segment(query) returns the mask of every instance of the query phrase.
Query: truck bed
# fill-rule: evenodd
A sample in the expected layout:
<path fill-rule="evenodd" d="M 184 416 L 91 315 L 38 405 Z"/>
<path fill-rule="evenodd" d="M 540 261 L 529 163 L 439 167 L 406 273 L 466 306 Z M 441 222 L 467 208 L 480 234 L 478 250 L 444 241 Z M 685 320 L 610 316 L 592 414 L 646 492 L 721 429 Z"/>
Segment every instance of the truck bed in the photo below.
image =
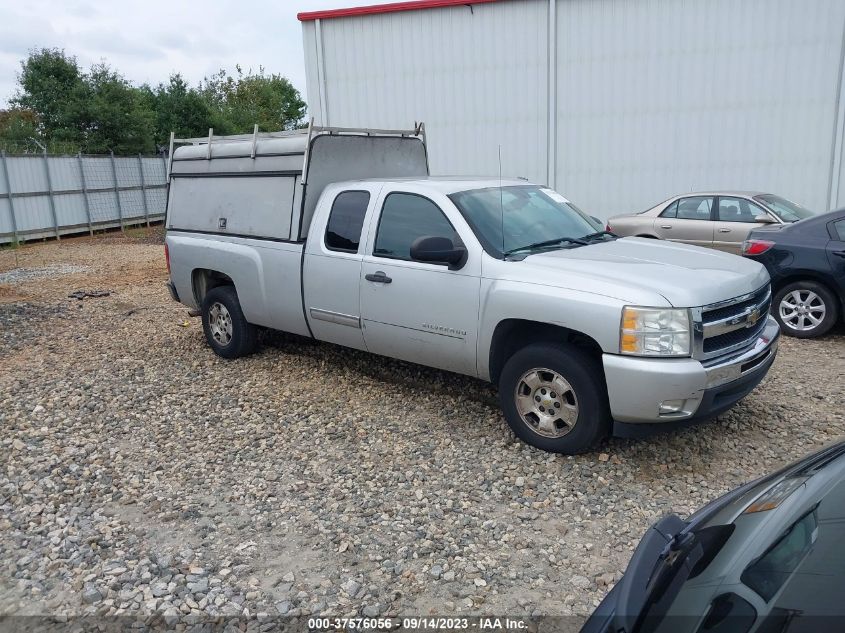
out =
<path fill-rule="evenodd" d="M 169 229 L 167 237 L 171 261 L 171 280 L 182 302 L 190 307 L 199 308 L 194 291 L 193 275 L 202 270 L 216 271 L 224 270 L 234 283 L 245 316 L 250 323 L 305 336 L 309 335 L 302 303 L 301 272 L 304 243 L 234 235 L 206 234 L 201 232 Z"/>

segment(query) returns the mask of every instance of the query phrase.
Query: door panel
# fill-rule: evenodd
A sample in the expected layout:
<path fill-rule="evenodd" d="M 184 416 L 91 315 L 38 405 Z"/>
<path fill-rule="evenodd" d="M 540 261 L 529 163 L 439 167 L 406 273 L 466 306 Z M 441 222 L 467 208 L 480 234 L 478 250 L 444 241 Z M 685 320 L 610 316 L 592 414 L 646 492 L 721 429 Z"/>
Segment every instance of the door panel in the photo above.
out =
<path fill-rule="evenodd" d="M 476 350 L 480 286 L 480 248 L 454 208 L 450 219 L 432 200 L 416 194 L 393 192 L 385 195 L 381 217 L 373 220 L 374 236 L 364 258 L 361 273 L 361 309 L 366 345 L 370 352 L 470 375 L 477 375 Z M 445 265 L 413 261 L 410 257 L 410 244 L 424 234 L 447 237 L 455 243 L 469 244 L 467 261 L 460 270 L 451 270 Z M 453 228 L 460 223 L 461 233 Z M 447 207 L 452 204 L 445 200 L 442 206 Z"/>
<path fill-rule="evenodd" d="M 429 264 L 399 261 L 367 256 L 363 262 L 361 299 L 364 334 L 368 350 L 374 353 L 466 374 L 477 375 L 476 360 L 477 325 L 480 277 Z M 376 276 L 379 271 L 390 279 L 389 283 L 365 280 L 366 275 Z"/>
<path fill-rule="evenodd" d="M 750 231 L 761 226 L 761 224 L 755 223 L 750 223 L 728 222 L 716 221 L 714 227 L 714 242 L 713 246 L 717 249 L 739 255 L 741 252 L 742 242 L 747 238 Z"/>
<path fill-rule="evenodd" d="M 657 226 L 661 231 L 659 234 L 662 239 L 695 245 L 708 247 L 712 246 L 713 240 L 713 222 L 706 220 L 675 219 L 668 222 L 661 221 Z"/>
<path fill-rule="evenodd" d="M 304 275 L 304 296 L 307 318 L 314 336 L 320 340 L 362 350 L 366 350 L 360 317 L 360 281 L 362 258 L 358 254 L 349 257 L 330 255 L 316 255 L 306 254 Z"/>
<path fill-rule="evenodd" d="M 714 248 L 739 255 L 741 251 L 742 242 L 746 239 L 751 230 L 764 226 L 753 219 L 759 215 L 768 215 L 766 211 L 754 203 L 744 198 L 725 196 L 719 196 L 717 206 L 717 219 L 714 225 Z"/>
<path fill-rule="evenodd" d="M 360 315 L 360 282 L 363 251 L 359 244 L 367 238 L 364 227 L 367 210 L 370 205 L 370 192 L 363 190 L 348 190 L 339 192 L 333 201 L 327 220 L 323 220 L 323 216 L 315 218 L 319 226 L 327 225 L 326 233 L 308 241 L 304 264 L 303 297 L 307 319 L 312 332 L 317 339 L 359 349 L 366 349 Z M 323 209 L 318 209 L 318 213 L 325 213 Z"/>
<path fill-rule="evenodd" d="M 711 219 L 711 214 L 713 198 L 704 196 L 695 196 L 682 198 L 668 207 L 655 221 L 654 226 L 656 234 L 662 239 L 709 247 L 713 242 L 713 223 Z"/>

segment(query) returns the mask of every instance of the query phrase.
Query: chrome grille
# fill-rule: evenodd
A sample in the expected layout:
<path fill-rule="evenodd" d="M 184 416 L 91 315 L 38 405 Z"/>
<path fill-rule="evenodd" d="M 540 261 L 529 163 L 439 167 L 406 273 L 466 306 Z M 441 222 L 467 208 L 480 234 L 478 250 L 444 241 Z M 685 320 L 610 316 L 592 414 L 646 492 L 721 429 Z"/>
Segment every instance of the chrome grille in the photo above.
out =
<path fill-rule="evenodd" d="M 708 359 L 739 350 L 755 341 L 765 327 L 771 303 L 771 290 L 768 284 L 753 293 L 701 308 L 694 311 L 695 329 L 695 345 L 694 356 L 701 359 Z"/>

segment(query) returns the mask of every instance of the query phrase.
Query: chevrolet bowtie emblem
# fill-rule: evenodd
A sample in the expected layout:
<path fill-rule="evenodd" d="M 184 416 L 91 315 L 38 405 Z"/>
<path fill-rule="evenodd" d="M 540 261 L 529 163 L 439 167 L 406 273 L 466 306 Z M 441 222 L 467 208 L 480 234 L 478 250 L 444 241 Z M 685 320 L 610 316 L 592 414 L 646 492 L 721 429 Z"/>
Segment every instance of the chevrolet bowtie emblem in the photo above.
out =
<path fill-rule="evenodd" d="M 761 317 L 759 309 L 755 307 L 748 315 L 746 318 L 746 328 L 750 328 L 755 326 Z"/>

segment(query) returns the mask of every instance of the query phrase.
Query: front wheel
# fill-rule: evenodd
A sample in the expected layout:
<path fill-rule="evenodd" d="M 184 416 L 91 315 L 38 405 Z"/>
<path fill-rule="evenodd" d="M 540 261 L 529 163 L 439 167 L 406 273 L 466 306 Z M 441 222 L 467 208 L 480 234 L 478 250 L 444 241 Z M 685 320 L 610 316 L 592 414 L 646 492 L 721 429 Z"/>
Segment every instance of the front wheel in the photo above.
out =
<path fill-rule="evenodd" d="M 530 345 L 517 352 L 506 362 L 499 380 L 500 399 L 507 422 L 516 435 L 528 444 L 549 452 L 572 454 L 587 451 L 610 432 L 610 415 L 605 384 L 600 364 L 595 358 L 575 346 L 539 343 Z"/>
<path fill-rule="evenodd" d="M 833 294 L 824 286 L 812 281 L 799 281 L 787 285 L 777 292 L 773 300 L 772 312 L 779 323 L 784 334 L 800 338 L 810 338 L 820 336 L 828 332 L 835 324 L 838 318 L 837 301 Z"/>
<path fill-rule="evenodd" d="M 220 286 L 212 289 L 205 296 L 202 303 L 202 323 L 207 342 L 214 352 L 221 357 L 230 359 L 246 355 L 254 351 L 257 340 L 257 331 L 255 326 L 247 322 L 241 309 L 235 288 L 231 286 Z"/>

